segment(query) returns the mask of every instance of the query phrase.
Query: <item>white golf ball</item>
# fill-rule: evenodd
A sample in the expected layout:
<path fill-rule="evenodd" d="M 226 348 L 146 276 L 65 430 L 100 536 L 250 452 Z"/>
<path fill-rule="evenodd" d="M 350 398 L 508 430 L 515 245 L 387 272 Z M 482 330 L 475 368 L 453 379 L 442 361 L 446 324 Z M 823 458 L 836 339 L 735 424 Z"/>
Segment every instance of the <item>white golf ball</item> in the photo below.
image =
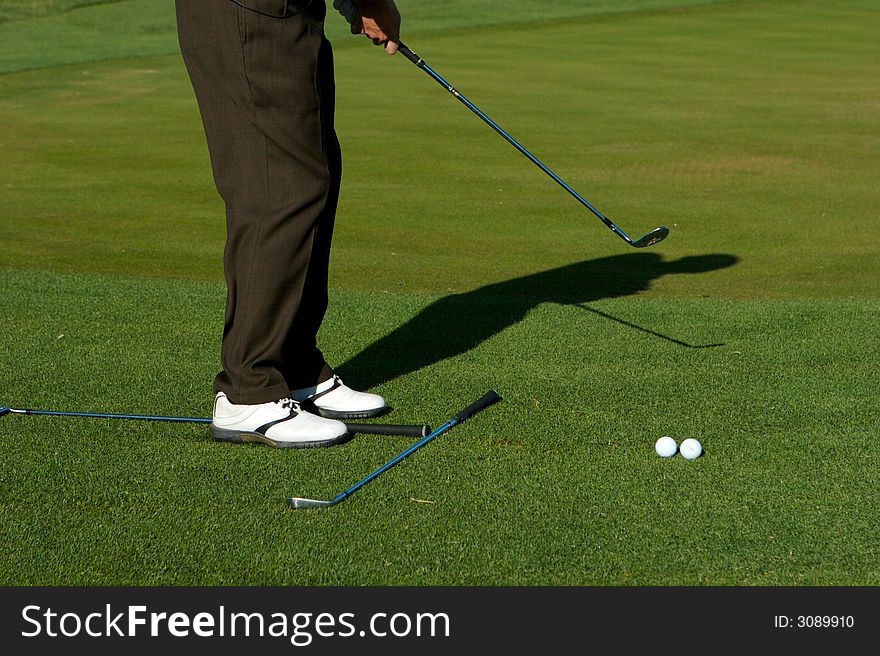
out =
<path fill-rule="evenodd" d="M 682 456 L 687 459 L 690 460 L 697 458 L 702 454 L 702 446 L 700 442 L 694 438 L 687 438 L 681 443 L 680 450 Z"/>
<path fill-rule="evenodd" d="M 678 451 L 678 446 L 675 440 L 669 436 L 663 436 L 656 441 L 655 446 L 655 450 L 660 457 L 669 457 L 674 455 Z"/>

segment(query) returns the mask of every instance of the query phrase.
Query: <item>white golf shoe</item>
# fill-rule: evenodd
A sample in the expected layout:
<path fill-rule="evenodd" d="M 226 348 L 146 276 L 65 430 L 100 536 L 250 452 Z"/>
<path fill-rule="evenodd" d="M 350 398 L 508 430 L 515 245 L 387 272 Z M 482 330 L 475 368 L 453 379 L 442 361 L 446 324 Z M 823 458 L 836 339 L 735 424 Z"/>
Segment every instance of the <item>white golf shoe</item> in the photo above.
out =
<path fill-rule="evenodd" d="M 352 437 L 344 423 L 336 420 L 324 418 L 303 410 L 294 399 L 286 399 L 262 404 L 240 405 L 231 403 L 223 392 L 218 392 L 215 398 L 212 422 L 209 429 L 214 439 L 232 442 L 256 442 L 279 448 L 294 447 L 325 447 L 346 441 Z"/>
<path fill-rule="evenodd" d="M 334 375 L 331 379 L 312 387 L 295 390 L 291 390 L 291 397 L 302 404 L 303 409 L 317 413 L 324 417 L 339 419 L 369 418 L 378 416 L 384 413 L 389 409 L 383 397 L 375 394 L 356 391 L 346 386 L 338 376 Z"/>

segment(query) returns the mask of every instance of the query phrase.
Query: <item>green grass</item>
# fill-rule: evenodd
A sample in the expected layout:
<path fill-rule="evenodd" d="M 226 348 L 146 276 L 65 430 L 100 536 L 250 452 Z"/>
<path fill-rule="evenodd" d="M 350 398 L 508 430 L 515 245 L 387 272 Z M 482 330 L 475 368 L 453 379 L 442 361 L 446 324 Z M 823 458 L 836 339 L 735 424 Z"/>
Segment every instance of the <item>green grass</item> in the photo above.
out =
<path fill-rule="evenodd" d="M 0 0 L 0 22 L 15 21 L 62 14 L 80 8 L 100 4 L 111 4 L 114 0 L 97 1 L 93 0 Z"/>
<path fill-rule="evenodd" d="M 367 377 L 396 403 L 395 420 L 439 422 L 490 386 L 497 386 L 505 401 L 437 440 L 330 511 L 288 511 L 284 495 L 330 497 L 403 449 L 409 439 L 367 436 L 331 451 L 285 452 L 212 443 L 203 426 L 21 416 L 3 417 L 4 464 L 0 478 L 4 519 L 2 568 L 5 584 L 674 584 L 877 584 L 876 403 L 863 390 L 877 389 L 876 366 L 880 305 L 875 301 L 596 300 L 588 307 L 659 333 L 653 336 L 577 307 L 528 299 L 534 307 L 526 316 L 462 354 L 409 372 L 422 327 L 455 334 L 485 311 L 504 313 L 523 299 L 476 292 L 455 303 L 444 297 L 338 291 L 329 316 L 330 354 L 344 362 L 351 378 Z M 203 415 L 210 403 L 203 383 L 212 376 L 223 290 L 219 284 L 4 270 L 4 333 L 17 336 L 13 351 L 22 361 L 3 361 L 6 403 L 95 410 Z M 664 434 L 700 437 L 707 451 L 698 461 L 660 460 L 653 452 L 654 438 Z M 358 361 L 372 350 L 386 356 L 378 373 Z M 547 339 L 549 326 L 565 327 L 565 339 Z M 722 346 L 685 348 L 673 340 Z M 437 324 L 435 304 L 442 304 L 446 322 Z"/>
<path fill-rule="evenodd" d="M 734 3 L 681 12 L 618 15 L 485 31 L 479 43 L 471 35 L 427 37 L 421 54 L 604 212 L 635 234 L 665 222 L 675 233 L 664 251 L 676 256 L 744 250 L 741 265 L 723 277 L 711 276 L 654 288 L 661 295 L 790 296 L 873 296 L 880 269 L 870 238 L 877 233 L 874 166 L 880 147 L 875 115 L 880 92 L 872 80 L 880 57 L 870 35 L 878 15 L 854 2 L 827 11 L 819 5 Z M 407 61 L 352 46 L 338 52 L 340 110 L 339 130 L 346 152 L 347 179 L 336 246 L 335 285 L 382 289 L 454 290 L 535 271 L 534 258 L 556 265 L 605 254 L 612 248 L 600 223 Z M 0 135 L 0 151 L 11 166 L 4 191 L 6 222 L 34 226 L 7 244 L 3 262 L 79 270 L 217 279 L 223 235 L 196 108 L 178 55 L 56 68 L 0 77 L 0 120 L 10 128 Z M 375 126 L 392 126 L 382 132 L 382 168 L 376 172 Z M 433 267 L 422 267 L 430 243 Z"/>
<path fill-rule="evenodd" d="M 492 386 L 505 400 L 442 437 L 331 510 L 293 512 L 284 495 L 332 497 L 412 442 L 401 438 L 363 436 L 342 447 L 302 452 L 214 443 L 203 426 L 9 415 L 0 418 L 0 580 L 1 584 L 878 585 L 876 488 L 880 320 L 876 170 L 880 10 L 868 1 L 720 2 L 526 2 L 498 16 L 493 2 L 418 3 L 401 1 L 413 49 L 583 194 L 634 234 L 665 222 L 672 236 L 650 251 L 632 251 L 403 57 L 389 58 L 335 26 L 340 135 L 347 160 L 333 257 L 331 305 L 320 341 L 347 381 L 384 393 L 395 407 L 391 421 L 439 423 Z M 222 327 L 222 207 L 213 190 L 198 113 L 174 42 L 172 2 L 149 3 L 121 33 L 107 32 L 129 2 L 96 5 L 42 18 L 44 3 L 0 3 L 0 53 L 40 33 L 53 45 L 0 58 L 0 163 L 4 171 L 0 263 L 0 405 L 206 416 Z M 699 437 L 707 452 L 697 461 L 657 458 L 652 443 L 662 434 Z"/>
<path fill-rule="evenodd" d="M 177 41 L 173 0 L 0 0 L 0 73 L 118 58 L 136 58 L 151 55 L 177 54 Z M 403 36 L 455 30 L 479 34 L 483 27 L 490 25 L 508 25 L 558 21 L 589 15 L 711 4 L 725 0 L 529 0 L 501 5 L 495 0 L 446 0 L 427 2 L 420 0 L 398 0 L 398 5 L 404 17 Z M 325 29 L 340 48 L 354 47 L 355 43 L 343 19 L 331 7 Z"/>

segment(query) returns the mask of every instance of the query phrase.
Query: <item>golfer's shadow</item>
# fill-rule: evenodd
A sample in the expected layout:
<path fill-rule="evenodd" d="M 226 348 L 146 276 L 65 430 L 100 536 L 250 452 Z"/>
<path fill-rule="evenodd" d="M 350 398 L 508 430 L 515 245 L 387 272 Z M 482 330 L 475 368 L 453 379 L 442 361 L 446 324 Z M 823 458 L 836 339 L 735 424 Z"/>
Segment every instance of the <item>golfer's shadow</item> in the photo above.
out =
<path fill-rule="evenodd" d="M 525 317 L 530 310 L 543 303 L 576 305 L 595 314 L 678 345 L 693 348 L 718 345 L 695 345 L 620 319 L 584 304 L 604 299 L 628 296 L 649 289 L 653 281 L 667 274 L 697 274 L 734 266 L 740 259 L 728 253 L 686 257 L 667 262 L 657 253 L 631 253 L 581 262 L 481 287 L 468 292 L 443 297 L 425 308 L 414 317 L 375 342 L 340 366 L 337 371 L 346 380 L 363 389 L 368 389 L 449 358 L 464 354 Z"/>

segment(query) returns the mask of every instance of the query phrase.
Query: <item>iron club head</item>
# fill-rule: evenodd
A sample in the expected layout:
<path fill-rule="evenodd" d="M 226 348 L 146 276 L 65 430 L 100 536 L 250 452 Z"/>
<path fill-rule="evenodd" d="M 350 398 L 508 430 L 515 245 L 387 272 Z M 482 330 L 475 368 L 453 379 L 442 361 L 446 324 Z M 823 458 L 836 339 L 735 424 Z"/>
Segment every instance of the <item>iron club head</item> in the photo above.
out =
<path fill-rule="evenodd" d="M 10 412 L 12 407 L 8 406 L 0 406 L 0 416 L 2 416 Z"/>
<path fill-rule="evenodd" d="M 669 228 L 662 226 L 660 226 L 647 233 L 638 239 L 631 242 L 633 246 L 639 248 L 651 246 L 661 241 L 667 237 L 669 233 Z"/>
<path fill-rule="evenodd" d="M 337 502 L 333 500 L 323 500 L 311 499 L 296 497 L 288 497 L 287 501 L 290 506 L 297 509 L 301 508 L 320 507 L 325 507 L 333 505 Z"/>

